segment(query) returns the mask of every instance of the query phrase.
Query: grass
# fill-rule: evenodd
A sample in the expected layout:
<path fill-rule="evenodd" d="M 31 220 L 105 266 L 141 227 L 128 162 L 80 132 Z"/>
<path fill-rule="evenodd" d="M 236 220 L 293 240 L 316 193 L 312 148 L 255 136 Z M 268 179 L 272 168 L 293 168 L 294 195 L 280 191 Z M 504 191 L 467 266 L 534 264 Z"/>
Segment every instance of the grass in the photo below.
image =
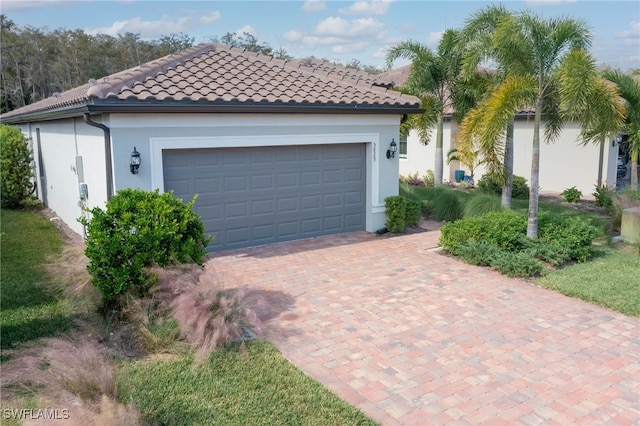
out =
<path fill-rule="evenodd" d="M 596 255 L 588 262 L 571 265 L 561 269 L 549 272 L 535 282 L 542 286 L 554 290 L 571 297 L 575 297 L 631 316 L 640 316 L 640 257 L 632 251 L 607 247 L 603 247 L 596 250 Z"/>
<path fill-rule="evenodd" d="M 73 268 L 64 266 L 66 249 L 58 233 L 43 215 L 36 212 L 1 210 L 1 274 L 2 294 L 0 320 L 3 354 L 3 378 L 0 409 L 37 409 L 47 407 L 69 407 L 76 422 L 84 419 L 106 426 L 128 424 L 239 424 L 372 425 L 376 423 L 290 363 L 269 343 L 259 340 L 214 351 L 211 356 L 198 363 L 193 349 L 134 360 L 106 358 L 93 333 L 106 334 L 98 340 L 107 341 L 105 326 L 95 314 L 86 314 L 97 306 L 89 300 L 96 292 L 78 296 L 78 290 L 87 280 L 83 276 L 79 281 Z M 178 337 L 172 321 L 160 333 Z M 62 264 L 56 268 L 46 268 L 52 257 Z M 20 424 L 16 419 L 3 419 L 2 424 Z M 56 284 L 63 280 L 69 283 L 66 289 Z M 80 293 L 96 289 L 83 287 Z"/>
<path fill-rule="evenodd" d="M 2 350 L 13 348 L 17 345 L 43 337 L 53 336 L 70 330 L 73 326 L 75 313 L 73 303 L 60 297 L 47 287 L 47 275 L 42 266 L 47 258 L 61 250 L 63 241 L 44 216 L 36 212 L 1 210 L 0 221 L 1 236 L 0 245 L 0 279 L 2 296 L 0 302 L 0 329 L 1 341 L 0 346 Z"/>
<path fill-rule="evenodd" d="M 242 425 L 255 424 L 356 425 L 370 425 L 377 424 L 362 413 L 339 398 L 284 359 L 271 344 L 260 340 L 249 342 L 243 350 L 237 343 L 224 350 L 214 352 L 208 360 L 195 367 L 190 356 L 174 360 L 159 360 L 124 363 L 118 368 L 117 379 L 122 402 L 136 404 L 145 422 L 178 425 L 207 424 Z"/>

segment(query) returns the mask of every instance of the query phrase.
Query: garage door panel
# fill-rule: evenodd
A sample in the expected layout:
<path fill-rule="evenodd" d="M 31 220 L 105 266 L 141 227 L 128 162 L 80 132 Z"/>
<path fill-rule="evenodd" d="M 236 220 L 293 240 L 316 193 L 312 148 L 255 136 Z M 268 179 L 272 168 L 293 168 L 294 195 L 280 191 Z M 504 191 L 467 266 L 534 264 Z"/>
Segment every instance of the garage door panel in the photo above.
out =
<path fill-rule="evenodd" d="M 274 202 L 271 198 L 267 200 L 259 200 L 253 201 L 251 210 L 253 216 L 270 215 L 274 215 Z"/>
<path fill-rule="evenodd" d="M 287 173 L 277 173 L 277 189 L 283 189 L 290 188 L 298 186 L 298 173 L 294 172 Z"/>
<path fill-rule="evenodd" d="M 350 145 L 335 145 L 204 149 L 172 150 L 163 152 L 163 167 L 166 190 L 174 190 L 176 195 L 188 202 L 194 193 L 199 194 L 193 210 L 202 217 L 206 233 L 214 235 L 215 239 L 208 249 L 214 251 L 264 244 L 326 234 L 365 229 L 365 175 L 364 144 Z"/>
<path fill-rule="evenodd" d="M 274 189 L 274 177 L 270 174 L 260 174 L 251 176 L 251 190 L 263 190 Z"/>

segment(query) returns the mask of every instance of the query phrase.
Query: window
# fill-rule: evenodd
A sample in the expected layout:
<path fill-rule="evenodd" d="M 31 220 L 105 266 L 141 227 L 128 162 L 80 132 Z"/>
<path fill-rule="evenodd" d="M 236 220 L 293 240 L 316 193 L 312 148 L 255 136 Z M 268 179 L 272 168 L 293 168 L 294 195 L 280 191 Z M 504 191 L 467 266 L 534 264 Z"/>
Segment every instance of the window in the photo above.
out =
<path fill-rule="evenodd" d="M 404 136 L 400 136 L 399 141 L 399 158 L 402 159 L 407 159 L 407 137 L 406 135 Z"/>

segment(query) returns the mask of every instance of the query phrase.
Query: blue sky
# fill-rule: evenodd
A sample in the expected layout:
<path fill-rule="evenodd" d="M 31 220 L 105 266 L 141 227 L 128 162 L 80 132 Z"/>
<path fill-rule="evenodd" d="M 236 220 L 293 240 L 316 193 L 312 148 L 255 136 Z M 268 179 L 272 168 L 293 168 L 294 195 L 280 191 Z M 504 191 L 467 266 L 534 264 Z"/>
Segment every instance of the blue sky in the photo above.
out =
<path fill-rule="evenodd" d="M 1 0 L 0 11 L 19 26 L 29 25 L 40 28 L 57 29 L 81 29 L 89 33 L 104 33 L 114 35 L 126 32 L 139 33 L 143 39 L 153 39 L 171 33 L 185 33 L 195 38 L 196 43 L 205 42 L 216 36 L 220 37 L 228 32 L 251 33 L 261 42 L 265 42 L 275 49 L 282 47 L 291 55 L 299 58 L 311 56 L 347 63 L 355 59 L 364 65 L 384 66 L 387 47 L 402 40 L 414 40 L 435 48 L 444 29 L 461 27 L 471 15 L 487 5 L 500 3 L 512 10 L 529 10 L 544 18 L 559 17 L 583 19 L 592 30 L 594 37 L 591 52 L 599 64 L 626 70 L 640 67 L 640 4 L 637 0 L 607 1 L 574 0 L 474 1 L 436 1 L 386 0 L 358 1 L 310 0 L 272 1 L 166 1 L 136 0 L 70 1 L 48 0 Z M 398 60 L 393 67 L 406 64 Z"/>

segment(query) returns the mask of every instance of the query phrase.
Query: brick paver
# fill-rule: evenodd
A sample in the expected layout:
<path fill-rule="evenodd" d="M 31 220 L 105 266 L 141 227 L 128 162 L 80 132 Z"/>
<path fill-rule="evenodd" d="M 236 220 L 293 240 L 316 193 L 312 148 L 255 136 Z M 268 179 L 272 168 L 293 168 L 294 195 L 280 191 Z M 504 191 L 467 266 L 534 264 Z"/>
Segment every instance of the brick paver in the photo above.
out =
<path fill-rule="evenodd" d="M 228 286 L 247 286 L 255 310 L 263 321 L 265 336 L 294 364 L 383 425 L 497 425 L 640 424 L 640 321 L 485 269 L 461 263 L 431 250 L 437 245 L 438 231 L 379 238 L 364 231 L 216 254 L 207 266 L 206 273 L 216 274 Z"/>

